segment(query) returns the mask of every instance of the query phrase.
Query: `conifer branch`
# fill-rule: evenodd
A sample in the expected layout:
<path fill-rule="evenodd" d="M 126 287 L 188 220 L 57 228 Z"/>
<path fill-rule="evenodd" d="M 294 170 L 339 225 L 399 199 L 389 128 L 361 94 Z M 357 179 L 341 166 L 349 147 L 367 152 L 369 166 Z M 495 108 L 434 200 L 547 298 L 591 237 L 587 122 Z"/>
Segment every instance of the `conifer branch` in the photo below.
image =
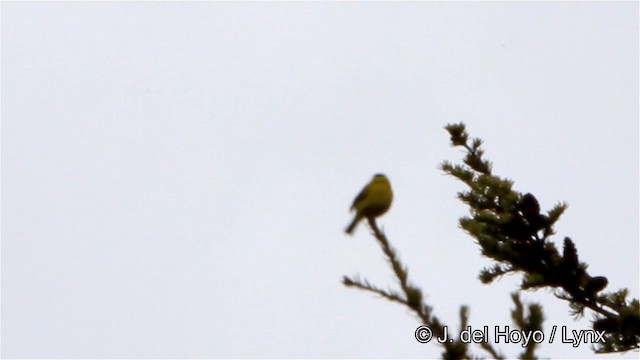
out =
<path fill-rule="evenodd" d="M 451 137 L 452 145 L 464 148 L 467 152 L 463 160 L 464 165 L 454 165 L 449 162 L 443 162 L 440 167 L 444 172 L 457 178 L 467 185 L 470 190 L 457 193 L 459 199 L 469 206 L 471 216 L 460 218 L 460 226 L 477 240 L 483 255 L 496 261 L 495 266 L 481 271 L 479 277 L 483 283 L 488 283 L 508 273 L 519 273 L 523 275 L 520 290 L 544 288 L 555 289 L 556 297 L 568 301 L 573 315 L 581 316 L 587 308 L 597 314 L 593 324 L 594 330 L 607 330 L 606 341 L 597 345 L 596 352 L 613 352 L 626 351 L 640 348 L 640 310 L 636 299 L 627 300 L 627 290 L 610 293 L 602 292 L 609 282 L 605 276 L 592 276 L 586 271 L 587 264 L 580 261 L 575 245 L 570 238 L 565 237 L 562 254 L 549 239 L 555 232 L 553 227 L 567 207 L 567 203 L 558 203 L 544 215 L 537 200 L 531 193 L 522 194 L 513 190 L 513 181 L 496 176 L 491 172 L 492 164 L 483 158 L 482 142 L 479 138 L 470 140 L 463 123 L 445 126 Z"/>

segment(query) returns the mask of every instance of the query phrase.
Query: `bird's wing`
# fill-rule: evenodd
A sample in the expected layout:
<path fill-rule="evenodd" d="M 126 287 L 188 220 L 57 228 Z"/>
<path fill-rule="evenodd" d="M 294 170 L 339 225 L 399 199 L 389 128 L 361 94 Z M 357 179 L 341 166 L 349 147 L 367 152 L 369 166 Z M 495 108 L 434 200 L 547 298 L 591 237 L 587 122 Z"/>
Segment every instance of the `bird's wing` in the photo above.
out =
<path fill-rule="evenodd" d="M 366 198 L 367 192 L 369 186 L 367 184 L 362 190 L 356 197 L 353 202 L 352 207 L 351 205 L 351 210 L 355 209 L 357 203 L 358 203 Z"/>

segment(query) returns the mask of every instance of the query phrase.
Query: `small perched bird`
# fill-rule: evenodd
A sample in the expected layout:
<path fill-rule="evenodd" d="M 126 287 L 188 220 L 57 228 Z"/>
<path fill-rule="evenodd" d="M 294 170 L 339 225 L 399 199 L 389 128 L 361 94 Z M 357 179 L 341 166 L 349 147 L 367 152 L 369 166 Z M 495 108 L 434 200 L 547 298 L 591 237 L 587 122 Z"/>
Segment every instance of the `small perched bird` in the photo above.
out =
<path fill-rule="evenodd" d="M 345 230 L 347 234 L 351 234 L 359 222 L 364 218 L 374 218 L 382 215 L 388 210 L 392 202 L 393 196 L 390 184 L 386 176 L 382 174 L 376 174 L 373 178 L 363 189 L 354 200 L 350 210 L 355 210 L 356 213 L 352 222 Z"/>

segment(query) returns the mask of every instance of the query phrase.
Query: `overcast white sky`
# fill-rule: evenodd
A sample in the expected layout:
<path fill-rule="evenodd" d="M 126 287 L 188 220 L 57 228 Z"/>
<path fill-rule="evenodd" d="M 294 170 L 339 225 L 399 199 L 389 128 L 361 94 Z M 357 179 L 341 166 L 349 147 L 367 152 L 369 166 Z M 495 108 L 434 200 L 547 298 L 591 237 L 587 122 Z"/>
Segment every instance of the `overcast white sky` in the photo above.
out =
<path fill-rule="evenodd" d="M 223 2 L 27 2 L 2 2 L 2 357 L 128 357 L 438 357 L 443 349 L 433 344 L 419 344 L 413 337 L 419 322 L 407 309 L 341 285 L 341 276 L 358 274 L 383 288 L 398 288 L 380 251 L 364 225 L 350 238 L 342 232 L 352 217 L 348 210 L 354 196 L 376 171 L 387 173 L 396 194 L 391 210 L 379 221 L 438 317 L 457 330 L 459 305 L 470 305 L 472 327 L 510 325 L 510 295 L 520 278 L 511 276 L 487 287 L 478 282 L 477 273 L 491 262 L 481 257 L 473 239 L 458 228 L 457 219 L 468 212 L 454 195 L 465 186 L 436 169 L 441 160 L 460 161 L 463 153 L 449 146 L 446 123 L 465 121 L 471 134 L 483 138 L 495 172 L 514 180 L 517 191 L 535 193 L 545 210 L 560 200 L 571 205 L 558 225 L 555 243 L 570 235 L 592 274 L 608 276 L 610 291 L 626 287 L 637 299 L 639 278 L 638 203 L 638 2 L 453 3 Z M 567 305 L 544 291 L 523 294 L 523 299 L 544 304 L 547 332 L 553 324 L 577 330 L 590 328 L 589 318 L 573 322 Z M 558 340 L 540 347 L 541 358 L 595 358 L 588 345 L 575 348 Z M 510 357 L 518 356 L 520 346 L 497 346 Z"/>

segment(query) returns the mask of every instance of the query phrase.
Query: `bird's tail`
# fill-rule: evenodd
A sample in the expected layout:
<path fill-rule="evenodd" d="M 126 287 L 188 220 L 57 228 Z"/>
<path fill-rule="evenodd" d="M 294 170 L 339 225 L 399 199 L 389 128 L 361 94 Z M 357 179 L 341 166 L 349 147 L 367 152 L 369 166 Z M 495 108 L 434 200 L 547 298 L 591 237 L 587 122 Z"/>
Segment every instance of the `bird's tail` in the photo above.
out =
<path fill-rule="evenodd" d="M 346 233 L 350 235 L 352 235 L 353 231 L 355 230 L 355 228 L 359 222 L 362 218 L 361 216 L 357 215 L 356 215 L 351 223 L 345 230 Z"/>

